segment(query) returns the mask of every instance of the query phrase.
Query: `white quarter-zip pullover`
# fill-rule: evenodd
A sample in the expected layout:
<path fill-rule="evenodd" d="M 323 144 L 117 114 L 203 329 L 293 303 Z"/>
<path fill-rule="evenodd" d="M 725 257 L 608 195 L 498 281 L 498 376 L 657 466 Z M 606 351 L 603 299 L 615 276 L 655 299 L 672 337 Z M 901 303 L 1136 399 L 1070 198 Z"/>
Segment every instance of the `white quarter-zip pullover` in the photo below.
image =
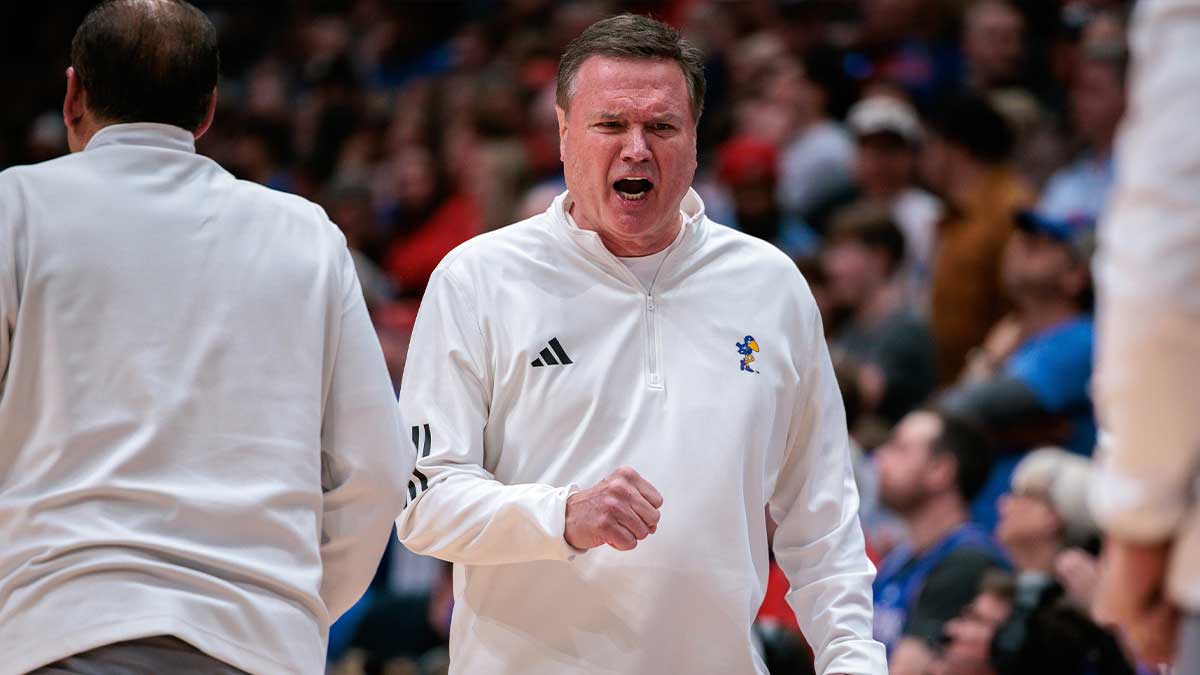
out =
<path fill-rule="evenodd" d="M 451 635 L 452 674 L 533 675 L 700 673 L 730 675 L 766 673 L 751 643 L 751 626 L 764 593 L 769 568 L 764 506 L 779 524 L 774 549 L 792 584 L 789 598 L 816 653 L 818 672 L 881 675 L 886 670 L 883 646 L 871 640 L 871 565 L 864 552 L 842 406 L 812 296 L 793 263 L 770 245 L 707 220 L 698 196 L 692 191 L 683 202 L 684 228 L 648 289 L 591 233 L 568 222 L 569 194 L 561 195 L 545 214 L 473 239 L 449 254 L 433 274 L 417 319 L 402 387 L 401 409 L 418 457 L 408 505 L 398 522 L 400 536 L 411 549 L 455 562 L 455 606 Z M 658 530 L 628 553 L 604 547 L 578 554 L 563 539 L 567 495 L 599 481 L 621 465 L 629 465 L 657 487 L 664 499 Z"/>
<path fill-rule="evenodd" d="M 195 151 L 191 132 L 161 124 L 121 124 L 100 129 L 81 153 L 0 173 L 0 674 L 15 675 L 97 646 L 148 636 L 173 634 L 221 660 L 254 674 L 324 673 L 327 625 L 362 595 L 374 572 L 403 497 L 413 458 L 402 447 L 395 401 L 344 238 L 318 207 L 302 199 L 238 180 Z"/>

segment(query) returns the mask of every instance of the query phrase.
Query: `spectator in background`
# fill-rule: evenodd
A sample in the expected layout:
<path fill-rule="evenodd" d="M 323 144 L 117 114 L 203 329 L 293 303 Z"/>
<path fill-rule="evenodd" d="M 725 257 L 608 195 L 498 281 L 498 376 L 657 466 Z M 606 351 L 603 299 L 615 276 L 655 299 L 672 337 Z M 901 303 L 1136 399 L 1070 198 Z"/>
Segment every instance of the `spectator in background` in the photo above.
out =
<path fill-rule="evenodd" d="M 1032 202 L 1031 190 L 1015 175 L 1008 160 L 1014 138 L 1006 121 L 985 100 L 971 95 L 949 100 L 936 110 L 930 124 L 930 136 L 922 158 L 922 167 L 930 186 L 946 200 L 949 212 L 938 225 L 938 250 L 934 260 L 931 301 L 931 323 L 936 344 L 939 382 L 947 384 L 956 380 L 971 349 L 982 343 L 992 325 L 1003 315 L 1005 306 L 999 275 L 1000 260 L 1012 227 L 1013 213 Z"/>
<path fill-rule="evenodd" d="M 921 0 L 863 0 L 859 5 L 862 17 L 854 50 L 845 55 L 844 66 L 850 76 L 863 83 L 891 82 L 899 85 L 908 95 L 923 105 L 935 100 L 948 90 L 957 88 L 961 59 L 957 46 L 942 39 L 952 18 L 947 10 L 951 3 L 938 3 Z"/>
<path fill-rule="evenodd" d="M 992 641 L 997 629 L 1007 620 L 1011 613 L 1015 594 L 1015 585 L 1010 573 L 990 569 L 983 577 L 977 594 L 972 602 L 955 618 L 949 621 L 944 628 L 945 642 L 939 654 L 927 671 L 928 675 L 997 675 L 990 662 L 990 650 Z"/>
<path fill-rule="evenodd" d="M 390 301 L 394 294 L 392 283 L 370 256 L 377 248 L 380 234 L 369 188 L 362 184 L 349 181 L 331 186 L 323 199 L 324 205 L 331 219 L 337 223 L 345 236 L 363 292 L 364 299 L 370 312 L 374 314 L 376 310 Z"/>
<path fill-rule="evenodd" d="M 983 345 L 972 351 L 961 382 L 943 395 L 942 406 L 979 419 L 995 436 L 1004 453 L 995 464 L 985 488 L 973 506 L 973 519 L 989 528 L 996 523 L 996 499 L 1007 489 L 1012 471 L 1022 452 L 1038 445 L 1062 445 L 1081 455 L 1090 455 L 1096 439 L 1096 425 L 1088 387 L 1092 371 L 1093 320 L 1089 266 L 1094 239 L 1089 221 L 1055 221 L 1032 212 L 1023 212 L 1016 219 L 1017 227 L 1006 247 L 1001 269 L 1007 297 L 1015 310 L 994 326 Z"/>
<path fill-rule="evenodd" d="M 892 218 L 903 234 L 905 254 L 898 273 L 905 303 L 920 314 L 928 310 L 931 272 L 936 240 L 936 225 L 942 214 L 942 206 L 939 200 L 916 185 L 917 154 L 922 138 L 921 125 L 916 113 L 908 103 L 898 97 L 877 95 L 863 99 L 849 110 L 847 122 L 856 139 L 854 170 L 858 193 L 866 199 L 890 208 Z"/>
<path fill-rule="evenodd" d="M 889 672 L 893 675 L 920 675 L 932 662 L 946 622 L 959 614 L 975 595 L 985 570 L 1003 565 L 1003 556 L 985 531 L 968 521 L 968 505 L 982 486 L 989 470 L 991 453 L 987 438 L 968 421 L 930 410 L 920 410 L 907 415 L 896 428 L 890 441 L 876 450 L 874 460 L 878 472 L 881 502 L 906 522 L 911 539 L 897 548 L 881 563 L 874 587 L 875 607 L 875 637 L 887 645 L 889 652 Z"/>
<path fill-rule="evenodd" d="M 1054 580 L 1058 556 L 1072 546 L 1095 550 L 1097 546 L 1098 529 L 1087 508 L 1086 497 L 1092 470 L 1088 459 L 1060 448 L 1044 447 L 1030 452 L 1017 466 L 1012 477 L 1011 492 L 1003 497 L 1000 504 L 1001 518 L 995 534 L 1018 575 L 1018 584 L 1024 586 L 1030 582 L 1045 584 Z"/>
<path fill-rule="evenodd" d="M 1114 179 L 1113 150 L 1117 129 L 1125 109 L 1125 78 L 1127 55 L 1123 44 L 1085 44 L 1070 91 L 1070 108 L 1072 123 L 1085 148 L 1076 160 L 1053 175 L 1046 186 L 1039 204 L 1039 211 L 1050 217 L 1061 219 L 1085 217 L 1095 222 L 1108 202 L 1108 195 Z"/>
<path fill-rule="evenodd" d="M 978 416 L 998 432 L 1010 427 L 1021 430 L 1021 436 L 1008 436 L 1010 444 L 1026 448 L 1038 443 L 1062 443 L 1073 452 L 1089 456 L 1096 441 L 1096 427 L 1088 385 L 1092 376 L 1092 343 L 1093 339 L 1091 264 L 1094 236 L 1090 220 L 1057 221 L 1031 211 L 1023 211 L 1015 218 L 1017 227 L 1004 252 L 1002 276 L 1014 312 L 996 325 L 982 347 L 973 351 L 961 385 L 947 394 L 946 405 Z"/>
<path fill-rule="evenodd" d="M 819 243 L 817 235 L 797 218 L 787 214 L 780 209 L 777 198 L 778 153 L 774 145 L 758 138 L 743 136 L 726 141 L 718 150 L 717 179 L 729 192 L 733 205 L 733 218 L 729 225 L 743 232 L 773 243 L 794 259 L 814 253 Z"/>
<path fill-rule="evenodd" d="M 848 311 L 848 318 L 831 337 L 831 347 L 847 354 L 856 364 L 855 384 L 865 412 L 883 417 L 890 426 L 927 398 L 935 384 L 934 357 L 929 329 L 906 305 L 898 272 L 904 258 L 904 238 L 884 206 L 864 202 L 845 208 L 834 218 L 822 258 L 833 301 Z"/>
<path fill-rule="evenodd" d="M 399 154 L 394 162 L 396 199 L 393 217 L 398 236 L 389 247 L 384 258 L 384 267 L 402 295 L 419 297 L 434 269 L 444 256 L 461 243 L 480 233 L 482 226 L 482 213 L 474 196 L 455 181 L 439 175 L 438 167 L 429 149 L 417 146 Z"/>
<path fill-rule="evenodd" d="M 829 115 L 830 98 L 836 86 L 836 67 L 825 59 L 811 58 L 802 62 L 794 58 L 785 58 L 772 66 L 764 75 L 763 89 L 768 99 L 792 112 L 791 128 L 780 155 L 779 201 L 785 213 L 803 219 L 820 231 L 822 223 L 818 222 L 822 210 L 852 188 L 853 142 L 848 133 Z"/>
<path fill-rule="evenodd" d="M 1099 531 L 1087 508 L 1087 493 L 1091 476 L 1091 463 L 1085 458 L 1058 448 L 1041 448 L 1024 458 L 1013 473 L 1012 492 L 1001 501 L 1001 520 L 995 534 L 1014 565 L 1017 583 L 1013 612 L 994 638 L 992 660 L 998 675 L 1057 675 L 1063 673 L 1093 673 L 1109 675 L 1132 675 L 1133 671 L 1114 637 L 1090 621 L 1090 607 L 1075 600 L 1056 576 L 1058 561 L 1072 545 L 1095 548 Z"/>
<path fill-rule="evenodd" d="M 945 396 L 944 405 L 981 419 L 1012 449 L 1023 450 L 1037 444 L 1062 444 L 1078 454 L 1090 455 L 1096 439 L 1096 426 L 1088 387 L 1092 372 L 1093 321 L 1090 264 L 1094 241 L 1093 226 L 1088 220 L 1056 221 L 1033 212 L 1022 212 L 1016 217 L 1017 228 L 1006 245 L 1002 265 L 1002 279 L 1014 312 L 1000 321 L 980 348 L 972 352 L 962 383 Z"/>
<path fill-rule="evenodd" d="M 962 41 L 962 50 L 966 60 L 967 87 L 981 95 L 997 89 L 1016 86 L 1020 84 L 1026 57 L 1024 18 L 1015 6 L 1006 0 L 977 0 L 970 4 L 965 14 Z"/>

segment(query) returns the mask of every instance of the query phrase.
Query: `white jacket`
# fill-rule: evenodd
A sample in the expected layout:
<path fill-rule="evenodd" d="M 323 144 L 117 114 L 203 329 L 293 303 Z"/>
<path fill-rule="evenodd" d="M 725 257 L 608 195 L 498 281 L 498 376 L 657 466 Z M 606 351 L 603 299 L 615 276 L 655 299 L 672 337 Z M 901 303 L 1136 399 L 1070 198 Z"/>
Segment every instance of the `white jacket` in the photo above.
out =
<path fill-rule="evenodd" d="M 770 245 L 705 219 L 702 201 L 691 191 L 682 204 L 687 220 L 650 291 L 590 233 L 568 222 L 562 194 L 545 214 L 471 240 L 446 257 L 431 278 L 415 327 L 402 387 L 401 410 L 419 456 L 410 494 L 414 496 L 398 521 L 399 535 L 410 549 L 454 562 L 456 603 L 451 634 L 451 673 L 544 675 L 674 673 L 735 675 L 767 672 L 751 645 L 751 625 L 763 596 L 769 570 L 764 505 L 780 525 L 773 545 L 791 584 L 790 600 L 816 653 L 819 673 L 884 674 L 884 650 L 871 637 L 873 567 L 864 553 L 843 411 L 813 298 L 793 263 Z M 659 529 L 630 553 L 602 547 L 578 555 L 564 541 L 565 498 L 573 491 L 593 485 L 621 465 L 631 465 L 665 497 Z M 760 349 L 746 371 L 739 349 L 751 335 Z"/>
<path fill-rule="evenodd" d="M 402 449 L 395 399 L 343 237 L 315 204 L 233 178 L 212 161 L 194 152 L 191 132 L 160 124 L 123 124 L 102 128 L 81 153 L 0 173 L 0 674 L 17 674 L 106 643 L 170 633 L 251 674 L 323 673 L 328 623 L 356 600 L 369 583 L 400 508 L 413 457 Z"/>
<path fill-rule="evenodd" d="M 1110 210 L 1101 226 L 1101 254 L 1096 265 L 1099 286 L 1098 337 L 1096 384 L 1099 419 L 1105 431 L 1098 454 L 1101 470 L 1092 492 L 1092 506 L 1108 534 L 1143 543 L 1174 540 L 1167 588 L 1175 602 L 1194 613 L 1200 613 L 1200 415 L 1200 241 L 1200 136 L 1196 127 L 1200 114 L 1200 0 L 1156 0 L 1138 3 L 1131 41 L 1134 59 L 1129 108 L 1119 140 L 1117 182 Z"/>

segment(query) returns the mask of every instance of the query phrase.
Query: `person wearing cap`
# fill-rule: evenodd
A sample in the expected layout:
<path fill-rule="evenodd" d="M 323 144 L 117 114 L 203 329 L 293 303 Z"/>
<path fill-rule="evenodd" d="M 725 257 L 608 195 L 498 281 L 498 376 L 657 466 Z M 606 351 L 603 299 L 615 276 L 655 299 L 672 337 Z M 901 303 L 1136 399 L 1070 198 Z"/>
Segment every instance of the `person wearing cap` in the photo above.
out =
<path fill-rule="evenodd" d="M 1040 443 L 1059 443 L 1079 454 L 1090 455 L 1096 434 L 1091 400 L 1086 389 L 1091 375 L 1093 333 L 1091 280 L 1089 266 L 1094 239 L 1092 223 L 1086 219 L 1059 221 L 1025 210 L 1015 218 L 1017 227 L 1006 247 L 1000 271 L 1008 298 L 1015 310 L 997 324 L 983 345 L 971 353 L 968 370 L 959 386 L 947 394 L 949 400 L 973 413 L 998 431 L 1016 429 L 1018 436 L 1006 439 L 1017 449 Z"/>
<path fill-rule="evenodd" d="M 777 199 L 778 173 L 778 152 L 774 144 L 764 139 L 744 135 L 729 139 L 718 148 L 717 179 L 728 191 L 733 203 L 734 213 L 729 226 L 748 234 L 770 242 L 794 259 L 813 254 L 820 243 L 816 233 L 798 218 L 785 212 L 779 207 Z"/>
<path fill-rule="evenodd" d="M 921 312 L 928 308 L 932 264 L 936 241 L 936 225 L 944 210 L 940 200 L 916 185 L 917 152 L 922 142 L 922 128 L 916 112 L 906 101 L 893 96 L 875 95 L 860 100 L 848 111 L 847 124 L 856 139 L 854 166 L 856 187 L 863 198 L 890 208 L 892 218 L 904 236 L 905 256 L 898 272 L 906 303 Z"/>
<path fill-rule="evenodd" d="M 1020 212 L 1002 260 L 1001 275 L 1013 312 L 997 323 L 984 343 L 970 354 L 968 367 L 961 381 L 942 395 L 942 403 L 949 408 L 976 417 L 995 433 L 1004 456 L 996 463 L 988 483 L 973 509 L 974 518 L 987 525 L 996 522 L 995 499 L 1007 489 L 1009 478 L 1020 452 L 1039 445 L 1058 444 L 1080 455 L 1090 455 L 1095 442 L 1096 428 L 1088 385 L 1092 373 L 1091 360 L 1093 339 L 1092 298 L 1089 265 L 1093 238 L 1091 223 L 1083 219 L 1071 222 L 1053 220 L 1033 212 Z"/>

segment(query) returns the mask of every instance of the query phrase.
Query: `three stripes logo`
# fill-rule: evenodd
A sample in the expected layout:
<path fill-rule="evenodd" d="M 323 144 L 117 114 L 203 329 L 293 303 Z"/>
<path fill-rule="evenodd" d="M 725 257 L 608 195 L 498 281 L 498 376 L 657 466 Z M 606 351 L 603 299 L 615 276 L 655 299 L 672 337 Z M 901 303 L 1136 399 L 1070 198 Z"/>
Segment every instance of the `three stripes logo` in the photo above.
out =
<path fill-rule="evenodd" d="M 565 351 L 556 337 L 550 339 L 548 343 L 549 347 L 543 348 L 540 352 L 539 358 L 532 361 L 531 367 L 538 367 L 560 365 L 568 365 L 573 363 Z"/>
<path fill-rule="evenodd" d="M 429 423 L 420 427 L 416 426 L 411 427 L 412 441 L 414 447 L 418 452 L 418 458 L 429 457 L 431 444 L 431 433 Z M 415 500 L 419 492 L 425 491 L 428 487 L 428 478 L 419 470 L 414 467 L 413 477 L 408 484 L 409 501 Z M 422 429 L 423 431 L 423 447 L 420 442 L 422 439 Z M 419 480 L 419 488 L 417 483 Z"/>

